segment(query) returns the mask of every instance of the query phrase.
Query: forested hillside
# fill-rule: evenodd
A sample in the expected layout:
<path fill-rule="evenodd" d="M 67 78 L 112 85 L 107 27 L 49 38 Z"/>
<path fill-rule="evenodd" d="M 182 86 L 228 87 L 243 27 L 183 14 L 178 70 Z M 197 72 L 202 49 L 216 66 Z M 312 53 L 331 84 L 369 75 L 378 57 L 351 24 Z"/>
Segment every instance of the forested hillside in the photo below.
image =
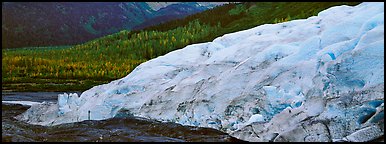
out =
<path fill-rule="evenodd" d="M 214 6 L 202 6 L 195 2 L 185 3 L 178 2 L 170 4 L 166 4 L 160 9 L 154 9 L 155 5 L 151 2 L 61 2 L 6 2 L 2 4 L 2 48 L 12 48 L 45 46 L 70 45 L 80 44 L 90 40 L 118 32 L 122 30 L 131 30 L 136 26 L 145 23 L 148 25 L 153 25 L 183 17 L 206 10 Z M 161 17 L 164 19 L 156 19 Z"/>
<path fill-rule="evenodd" d="M 276 23 L 290 20 L 310 17 L 327 8 L 338 5 L 355 5 L 359 2 L 349 2 L 295 3 L 291 2 L 275 3 L 248 2 L 237 4 L 229 4 L 189 16 L 183 19 L 168 22 L 157 26 L 149 27 L 144 30 L 138 31 L 123 31 L 68 48 L 58 47 L 20 49 L 14 50 L 3 50 L 2 69 L 2 78 L 3 90 L 32 91 L 85 90 L 95 85 L 101 84 L 127 75 L 137 66 L 141 63 L 165 54 L 171 51 L 179 49 L 191 44 L 211 41 L 215 38 L 228 33 L 247 29 L 264 24 Z"/>

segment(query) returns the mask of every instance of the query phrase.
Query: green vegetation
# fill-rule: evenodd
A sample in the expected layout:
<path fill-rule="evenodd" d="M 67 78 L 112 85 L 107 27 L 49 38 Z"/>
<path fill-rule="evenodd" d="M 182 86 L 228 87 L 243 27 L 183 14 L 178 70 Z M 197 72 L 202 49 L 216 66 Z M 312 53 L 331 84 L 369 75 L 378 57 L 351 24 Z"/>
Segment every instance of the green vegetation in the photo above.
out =
<path fill-rule="evenodd" d="M 159 25 L 147 28 L 140 31 L 124 31 L 93 40 L 86 43 L 69 47 L 30 48 L 22 49 L 2 50 L 2 90 L 27 91 L 81 91 L 86 90 L 96 85 L 107 83 L 112 80 L 118 79 L 123 77 L 130 73 L 134 68 L 143 62 L 162 55 L 190 44 L 211 41 L 215 38 L 227 33 L 248 29 L 262 24 L 282 22 L 294 19 L 305 18 L 316 14 L 322 10 L 332 6 L 345 4 L 354 5 L 359 3 L 336 2 L 322 3 L 251 3 L 247 3 L 226 5 L 184 18 L 185 19 L 172 21 Z"/>
<path fill-rule="evenodd" d="M 238 15 L 246 10 L 245 5 L 237 5 L 236 7 L 230 10 L 229 10 L 228 14 L 229 12 L 229 15 Z"/>

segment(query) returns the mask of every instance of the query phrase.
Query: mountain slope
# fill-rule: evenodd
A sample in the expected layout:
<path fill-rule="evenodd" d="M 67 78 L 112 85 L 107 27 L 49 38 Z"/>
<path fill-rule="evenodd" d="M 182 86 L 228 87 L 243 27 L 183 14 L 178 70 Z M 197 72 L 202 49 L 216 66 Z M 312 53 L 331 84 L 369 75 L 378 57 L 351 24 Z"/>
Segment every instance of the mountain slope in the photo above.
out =
<path fill-rule="evenodd" d="M 167 20 L 171 20 L 199 12 L 210 8 L 213 6 L 202 6 L 195 3 L 179 3 L 168 5 L 161 9 L 155 10 L 144 2 L 67 2 L 46 2 L 42 3 L 38 2 L 7 2 L 2 4 L 2 48 L 42 46 L 57 45 L 69 45 L 78 44 L 99 37 L 118 32 L 125 29 L 129 30 L 145 21 L 152 20 L 153 25 L 158 23 L 154 17 L 168 17 Z"/>
<path fill-rule="evenodd" d="M 87 90 L 79 97 L 75 94 L 58 95 L 58 104 L 49 104 L 35 105 L 17 118 L 32 124 L 49 125 L 81 121 L 89 119 L 99 120 L 125 114 L 166 121 L 176 122 L 181 124 L 215 128 L 244 140 L 254 141 L 369 141 L 383 136 L 384 78 L 384 3 L 363 3 L 355 7 L 345 6 L 333 7 L 321 12 L 317 16 L 302 20 L 297 20 L 276 24 L 268 24 L 216 38 L 213 42 L 194 44 L 144 63 L 124 78 Z"/>
<path fill-rule="evenodd" d="M 147 3 L 152 9 L 156 11 L 160 9 L 168 6 L 174 4 L 181 3 L 185 4 L 188 3 L 192 3 L 190 2 L 147 2 Z M 193 2 L 196 3 L 201 6 L 209 8 L 211 8 L 221 5 L 229 3 L 230 2 Z"/>
<path fill-rule="evenodd" d="M 333 6 L 345 4 L 348 5 L 357 5 L 359 2 L 283 2 L 279 3 L 273 2 L 256 2 L 252 3 L 228 4 L 180 19 L 168 22 L 139 31 L 123 31 L 68 48 L 57 47 L 23 49 L 3 50 L 2 90 L 29 91 L 58 91 L 69 90 L 83 91 L 100 84 L 123 77 L 128 74 L 139 64 L 146 61 L 184 47 L 190 44 L 213 41 L 215 38 L 231 32 L 245 30 L 259 25 L 281 21 L 288 21 L 289 16 L 294 19 L 306 18 L 315 15 L 319 12 Z M 65 85 L 70 83 L 75 85 Z"/>
<path fill-rule="evenodd" d="M 139 30 L 153 25 L 157 25 L 157 24 L 166 22 L 171 20 L 180 19 L 192 14 L 198 13 L 208 9 L 207 7 L 204 7 L 195 2 L 182 2 L 184 3 L 172 4 L 167 6 L 163 8 L 161 8 L 157 10 L 158 16 L 156 16 L 148 20 L 147 20 L 140 24 L 134 27 L 133 26 L 133 30 Z"/>

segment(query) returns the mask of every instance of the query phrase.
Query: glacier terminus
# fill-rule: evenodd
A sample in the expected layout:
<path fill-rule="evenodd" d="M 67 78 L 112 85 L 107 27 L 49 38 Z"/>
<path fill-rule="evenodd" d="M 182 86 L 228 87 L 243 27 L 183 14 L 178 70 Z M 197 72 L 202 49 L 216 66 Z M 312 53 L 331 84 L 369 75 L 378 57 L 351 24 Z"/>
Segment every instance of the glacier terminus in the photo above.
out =
<path fill-rule="evenodd" d="M 336 6 L 320 12 L 317 16 L 275 24 L 267 24 L 246 30 L 228 34 L 206 43 L 193 44 L 141 64 L 125 77 L 106 84 L 93 87 L 80 95 L 74 94 L 59 94 L 57 103 L 44 102 L 32 105 L 30 109 L 16 117 L 19 120 L 32 124 L 48 126 L 90 120 L 101 120 L 119 116 L 135 116 L 193 126 L 214 128 L 240 139 L 250 141 L 323 141 L 327 142 L 340 141 L 371 141 L 383 136 L 384 132 L 384 2 L 365 2 L 355 6 Z"/>

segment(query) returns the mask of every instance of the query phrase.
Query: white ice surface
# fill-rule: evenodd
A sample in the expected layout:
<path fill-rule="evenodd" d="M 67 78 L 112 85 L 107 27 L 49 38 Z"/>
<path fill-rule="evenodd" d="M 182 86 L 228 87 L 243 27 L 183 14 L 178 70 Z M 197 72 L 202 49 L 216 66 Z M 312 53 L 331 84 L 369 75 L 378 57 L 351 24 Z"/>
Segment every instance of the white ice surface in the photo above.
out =
<path fill-rule="evenodd" d="M 23 105 L 30 106 L 38 104 L 42 104 L 40 102 L 26 101 L 2 101 L 2 103 L 14 104 L 18 104 Z"/>
<path fill-rule="evenodd" d="M 298 111 L 303 110 L 302 118 L 322 114 L 338 114 L 339 108 L 332 106 L 326 109 L 325 104 L 320 98 L 327 98 L 369 89 L 384 84 L 384 3 L 363 3 L 357 6 L 341 6 L 333 7 L 323 11 L 316 16 L 301 20 L 297 20 L 276 24 L 267 24 L 246 30 L 229 34 L 216 38 L 213 42 L 194 44 L 143 63 L 125 77 L 103 85 L 96 86 L 82 93 L 79 98 L 65 94 L 59 96 L 59 105 L 51 105 L 43 110 L 39 111 L 40 107 L 33 108 L 21 115 L 21 119 L 33 124 L 46 125 L 54 125 L 91 119 L 100 120 L 113 117 L 121 110 L 126 110 L 136 116 L 166 121 L 176 122 L 180 124 L 214 128 L 230 133 L 239 130 L 244 126 L 253 122 L 268 122 L 278 114 L 293 110 Z M 279 121 L 287 118 L 278 116 Z"/>

